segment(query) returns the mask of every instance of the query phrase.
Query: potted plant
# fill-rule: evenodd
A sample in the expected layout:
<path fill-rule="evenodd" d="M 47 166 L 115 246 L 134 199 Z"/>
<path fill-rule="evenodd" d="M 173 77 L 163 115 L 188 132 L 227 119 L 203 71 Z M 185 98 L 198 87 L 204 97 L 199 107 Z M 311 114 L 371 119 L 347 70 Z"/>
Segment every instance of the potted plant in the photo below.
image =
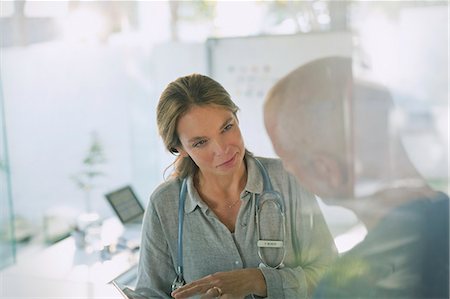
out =
<path fill-rule="evenodd" d="M 78 173 L 72 176 L 73 179 L 79 189 L 83 191 L 84 197 L 85 211 L 78 216 L 75 232 L 81 235 L 77 237 L 81 240 L 80 247 L 84 246 L 84 242 L 89 243 L 87 239 L 91 237 L 96 238 L 92 236 L 94 230 L 99 230 L 100 220 L 99 214 L 92 210 L 92 197 L 91 199 L 92 190 L 95 189 L 98 178 L 105 175 L 101 168 L 101 167 L 106 161 L 106 160 L 103 148 L 97 133 L 93 132 L 91 135 L 91 142 L 87 152 L 82 161 L 82 170 Z"/>

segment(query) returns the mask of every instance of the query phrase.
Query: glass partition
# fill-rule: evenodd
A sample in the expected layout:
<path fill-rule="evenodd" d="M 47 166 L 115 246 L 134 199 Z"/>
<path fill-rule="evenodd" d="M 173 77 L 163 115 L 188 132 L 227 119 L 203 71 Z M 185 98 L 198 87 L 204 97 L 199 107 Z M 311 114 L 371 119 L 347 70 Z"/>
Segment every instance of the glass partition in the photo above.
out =
<path fill-rule="evenodd" d="M 0 231 L 0 269 L 1 269 L 14 263 L 15 259 L 15 247 L 13 223 L 13 215 L 9 171 L 6 132 L 6 126 L 3 99 L 2 86 L 2 82 L 0 77 L 0 224 L 1 222 Z"/>

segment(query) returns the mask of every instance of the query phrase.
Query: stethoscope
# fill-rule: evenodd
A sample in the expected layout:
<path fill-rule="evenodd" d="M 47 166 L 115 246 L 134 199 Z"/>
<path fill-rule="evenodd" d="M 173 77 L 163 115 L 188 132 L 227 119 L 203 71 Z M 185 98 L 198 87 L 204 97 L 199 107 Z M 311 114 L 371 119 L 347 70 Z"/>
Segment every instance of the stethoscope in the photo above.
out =
<path fill-rule="evenodd" d="M 255 158 L 254 159 L 259 168 L 263 178 L 263 191 L 261 195 L 256 195 L 255 202 L 255 214 L 258 242 L 257 240 L 258 255 L 261 261 L 260 267 L 262 266 L 277 269 L 284 267 L 283 263 L 286 255 L 285 240 L 286 233 L 285 210 L 283 199 L 281 194 L 273 189 L 269 176 L 265 168 L 260 161 Z M 183 233 L 184 211 L 187 189 L 187 179 L 185 178 L 182 182 L 179 197 L 178 219 L 179 219 L 178 227 L 177 256 L 176 277 L 172 285 L 172 291 L 186 284 L 183 274 L 183 248 L 182 239 Z M 281 240 L 275 240 L 261 239 L 260 213 L 264 205 L 268 204 L 273 204 L 277 209 L 280 214 L 281 222 Z M 278 248 L 282 250 L 282 256 L 280 262 L 275 266 L 271 266 L 266 261 L 266 259 L 262 251 L 263 248 Z"/>

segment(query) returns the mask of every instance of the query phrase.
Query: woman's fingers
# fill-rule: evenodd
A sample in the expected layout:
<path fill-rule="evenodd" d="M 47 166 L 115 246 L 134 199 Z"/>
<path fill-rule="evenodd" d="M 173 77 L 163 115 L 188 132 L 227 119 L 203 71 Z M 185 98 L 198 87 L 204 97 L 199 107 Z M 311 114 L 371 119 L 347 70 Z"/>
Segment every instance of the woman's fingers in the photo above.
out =
<path fill-rule="evenodd" d="M 177 299 L 188 298 L 199 294 L 204 299 L 221 297 L 223 299 L 242 298 L 249 294 L 265 294 L 265 281 L 259 269 L 242 269 L 226 272 L 219 272 L 202 278 L 185 285 L 171 293 L 172 296 Z M 262 290 L 254 289 L 254 286 L 262 285 Z"/>
<path fill-rule="evenodd" d="M 211 285 L 206 284 L 199 281 L 195 281 L 182 287 L 172 292 L 172 296 L 177 299 L 186 298 L 188 298 L 197 295 L 203 294 L 207 292 L 211 287 Z"/>
<path fill-rule="evenodd" d="M 223 293 L 221 289 L 218 287 L 213 287 L 209 289 L 208 290 L 202 297 L 201 295 L 201 299 L 208 299 L 217 298 L 221 297 Z"/>
<path fill-rule="evenodd" d="M 206 294 L 213 286 L 214 288 L 214 283 L 219 283 L 213 276 L 218 275 L 216 274 L 212 275 L 209 275 L 200 279 L 187 284 L 174 291 L 171 295 L 176 299 L 187 298 L 197 295 L 201 295 Z"/>

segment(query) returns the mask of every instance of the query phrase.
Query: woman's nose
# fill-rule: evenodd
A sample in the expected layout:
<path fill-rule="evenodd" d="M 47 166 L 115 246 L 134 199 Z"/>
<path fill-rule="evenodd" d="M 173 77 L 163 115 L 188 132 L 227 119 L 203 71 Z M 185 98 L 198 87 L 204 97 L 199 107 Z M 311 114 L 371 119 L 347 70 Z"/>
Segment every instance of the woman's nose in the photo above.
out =
<path fill-rule="evenodd" d="M 214 150 L 216 155 L 222 155 L 222 154 L 226 153 L 227 147 L 226 143 L 222 140 L 215 140 L 214 143 Z"/>

